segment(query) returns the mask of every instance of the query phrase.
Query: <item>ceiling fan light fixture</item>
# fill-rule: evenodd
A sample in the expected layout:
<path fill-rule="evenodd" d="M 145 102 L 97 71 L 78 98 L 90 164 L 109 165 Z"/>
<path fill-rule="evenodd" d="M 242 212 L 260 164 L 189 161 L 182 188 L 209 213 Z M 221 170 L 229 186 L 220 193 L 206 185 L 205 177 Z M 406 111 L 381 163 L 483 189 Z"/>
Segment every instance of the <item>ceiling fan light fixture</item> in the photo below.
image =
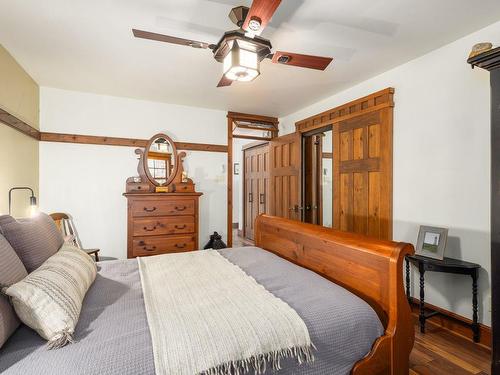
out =
<path fill-rule="evenodd" d="M 224 59 L 223 68 L 225 77 L 231 80 L 248 82 L 253 80 L 260 74 L 259 69 L 259 60 L 256 52 L 244 49 L 240 47 L 237 41 L 235 41 L 231 49 Z"/>

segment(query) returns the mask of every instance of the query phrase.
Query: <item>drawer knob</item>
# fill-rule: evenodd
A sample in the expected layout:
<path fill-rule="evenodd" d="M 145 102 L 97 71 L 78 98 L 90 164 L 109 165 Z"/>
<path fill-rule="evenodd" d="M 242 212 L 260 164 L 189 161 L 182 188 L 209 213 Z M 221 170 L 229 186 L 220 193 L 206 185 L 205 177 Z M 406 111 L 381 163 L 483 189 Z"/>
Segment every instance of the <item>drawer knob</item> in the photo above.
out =
<path fill-rule="evenodd" d="M 147 208 L 149 207 L 144 207 L 144 209 L 143 207 L 144 211 L 149 212 L 154 212 L 157 208 L 158 207 Z"/>
<path fill-rule="evenodd" d="M 186 227 L 185 223 L 184 225 L 175 225 L 175 229 L 185 229 Z"/>
<path fill-rule="evenodd" d="M 147 228 L 145 225 L 143 228 L 144 230 L 149 232 L 154 231 L 156 230 L 156 226 L 155 226 L 151 228 Z"/>
<path fill-rule="evenodd" d="M 181 249 L 186 247 L 186 244 L 184 243 L 182 244 L 176 244 L 175 247 Z"/>
<path fill-rule="evenodd" d="M 183 211 L 187 208 L 184 204 L 184 206 L 175 206 L 175 210 L 179 211 Z"/>
<path fill-rule="evenodd" d="M 149 247 L 149 248 L 146 246 L 144 246 L 143 249 L 147 251 L 154 251 L 156 250 L 156 246 Z"/>

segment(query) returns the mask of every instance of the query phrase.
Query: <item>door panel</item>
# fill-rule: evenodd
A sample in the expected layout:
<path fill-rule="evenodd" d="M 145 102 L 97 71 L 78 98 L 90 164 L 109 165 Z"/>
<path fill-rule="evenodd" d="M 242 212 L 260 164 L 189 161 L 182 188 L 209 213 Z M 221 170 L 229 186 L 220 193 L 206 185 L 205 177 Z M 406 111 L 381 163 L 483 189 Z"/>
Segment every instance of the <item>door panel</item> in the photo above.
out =
<path fill-rule="evenodd" d="M 372 236 L 384 239 L 392 239 L 392 117 L 392 109 L 385 108 L 380 110 L 341 121 L 334 125 L 334 179 L 334 228 Z"/>
<path fill-rule="evenodd" d="M 268 200 L 267 193 L 269 190 L 269 150 L 268 143 L 244 150 L 244 158 L 245 162 L 244 177 L 245 182 L 244 189 L 244 219 L 245 237 L 249 239 L 253 240 L 254 236 L 254 223 L 257 216 L 262 213 L 268 213 Z"/>
<path fill-rule="evenodd" d="M 301 193 L 300 184 L 301 162 L 301 134 L 297 132 L 295 133 L 275 138 L 270 143 L 270 176 L 271 180 L 270 209 L 271 214 L 276 216 L 302 221 Z"/>

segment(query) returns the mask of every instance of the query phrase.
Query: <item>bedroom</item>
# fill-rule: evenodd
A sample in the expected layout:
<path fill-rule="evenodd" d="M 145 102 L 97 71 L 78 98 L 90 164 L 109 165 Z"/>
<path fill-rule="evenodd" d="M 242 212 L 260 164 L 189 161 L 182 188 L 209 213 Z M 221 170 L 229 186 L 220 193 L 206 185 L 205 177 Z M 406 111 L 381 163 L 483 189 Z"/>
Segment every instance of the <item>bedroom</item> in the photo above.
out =
<path fill-rule="evenodd" d="M 233 137 L 245 134 L 272 144 L 295 134 L 307 135 L 309 118 L 315 131 L 324 126 L 332 126 L 331 204 L 324 200 L 323 213 L 330 212 L 333 229 L 370 233 L 353 219 L 346 220 L 339 186 L 341 175 L 341 150 L 334 141 L 341 120 L 335 120 L 335 110 L 371 112 L 372 105 L 392 116 L 381 129 L 392 141 L 377 150 L 392 153 L 383 163 L 385 180 L 380 204 L 387 210 L 379 215 L 360 214 L 363 222 L 374 216 L 385 229 L 375 234 L 382 238 L 412 244 L 417 250 L 420 226 L 448 229 L 444 256 L 479 265 L 477 285 L 477 312 L 479 343 L 474 343 L 470 324 L 474 318 L 471 277 L 440 272 L 425 272 L 425 304 L 441 313 L 429 319 L 423 334 L 418 323 L 420 288 L 418 265 L 410 264 L 411 324 L 416 337 L 409 363 L 412 373 L 492 373 L 498 366 L 498 280 L 494 248 L 499 204 L 494 172 L 499 162 L 494 146 L 495 102 L 498 98 L 497 70 L 480 62 L 474 70 L 467 61 L 473 46 L 490 41 L 493 49 L 478 52 L 493 55 L 500 42 L 500 6 L 493 0 L 476 5 L 466 1 L 414 2 L 409 6 L 396 1 L 353 2 L 337 1 L 262 1 L 263 7 L 277 8 L 256 18 L 263 20 L 261 38 L 272 41 L 272 52 L 282 51 L 333 58 L 324 70 L 288 66 L 265 59 L 256 66 L 261 74 L 252 81 L 216 87 L 225 71 L 224 64 L 214 59 L 209 48 L 192 48 L 133 36 L 134 29 L 216 44 L 225 32 L 239 28 L 227 15 L 237 6 L 252 7 L 252 1 L 212 0 L 166 1 L 53 1 L 46 3 L 25 0 L 0 4 L 0 213 L 18 218 L 30 216 L 30 203 L 36 203 L 37 216 L 59 212 L 69 213 L 83 249 L 99 248 L 100 268 L 134 261 L 133 246 L 161 251 L 163 245 L 178 251 L 202 249 L 215 231 L 229 247 L 251 242 L 235 229 L 251 228 L 258 213 L 305 220 L 307 203 L 299 189 L 306 190 L 301 151 L 292 152 L 298 168 L 268 174 L 275 179 L 280 176 L 294 185 L 274 184 L 264 191 L 243 189 L 245 174 L 241 146 L 257 140 Z M 30 334 L 40 347 L 32 356 L 35 364 L 62 357 L 65 351 L 87 353 L 88 344 L 102 345 L 102 337 L 92 338 L 102 320 L 88 315 L 88 301 L 84 299 L 81 316 L 86 323 L 76 328 L 75 343 L 47 352 L 39 336 L 22 325 L 0 350 L 0 369 L 8 374 L 27 373 L 27 355 L 12 356 L 13 349 L 26 347 L 21 336 Z M 178 218 L 162 224 L 190 240 L 135 244 L 133 239 L 155 228 L 156 218 L 128 215 L 134 197 L 123 196 L 140 185 L 151 190 L 151 199 L 174 199 L 177 194 L 190 194 L 189 205 L 172 203 Z M 169 185 L 187 189 L 183 192 L 160 192 L 150 181 L 148 158 L 135 153 L 135 149 L 147 150 L 147 142 L 160 132 L 176 152 Z M 403 260 L 397 275 L 385 280 L 377 262 L 366 263 L 372 275 L 359 292 L 339 275 L 323 275 L 370 299 L 378 293 L 380 309 L 385 310 L 382 282 L 393 282 L 404 292 L 406 266 Z M 235 129 L 237 122 L 274 127 L 247 133 Z M 334 264 L 343 269 L 336 257 L 322 263 L 301 265 L 316 271 Z M 104 373 L 105 352 L 91 361 L 97 365 L 86 373 Z M 101 272 L 87 293 L 95 300 L 101 277 L 117 278 Z M 342 247 L 345 254 L 353 250 L 342 236 L 328 239 Z M 353 254 L 353 272 L 362 272 L 363 255 Z M 369 181 L 361 180 L 361 190 L 349 186 L 348 197 L 365 188 L 372 197 Z M 242 214 L 249 199 L 258 206 L 245 221 Z M 400 373 L 396 364 L 381 360 L 385 372 Z M 134 354 L 142 361 L 153 358 L 151 337 L 147 353 Z M 295 263 L 308 262 L 306 245 Z M 234 19 L 247 20 L 241 7 L 232 14 Z M 9 190 L 15 187 L 30 187 L 37 202 L 30 201 L 30 190 Z M 259 233 L 284 224 L 277 219 Z M 355 138 L 348 138 L 348 149 L 354 153 Z M 250 275 L 257 279 L 267 276 L 251 269 Z M 293 306 L 293 296 L 280 297 Z M 316 362 L 329 361 L 316 352 Z M 260 246 L 272 251 L 277 239 L 271 244 Z M 371 134 L 368 122 L 361 134 Z M 144 373 L 155 372 L 150 362 Z M 407 309 L 398 293 L 400 309 Z M 378 291 L 367 289 L 378 281 Z M 142 232 L 134 235 L 134 222 Z M 376 312 L 378 303 L 367 301 Z M 125 297 L 116 298 L 115 309 Z"/>

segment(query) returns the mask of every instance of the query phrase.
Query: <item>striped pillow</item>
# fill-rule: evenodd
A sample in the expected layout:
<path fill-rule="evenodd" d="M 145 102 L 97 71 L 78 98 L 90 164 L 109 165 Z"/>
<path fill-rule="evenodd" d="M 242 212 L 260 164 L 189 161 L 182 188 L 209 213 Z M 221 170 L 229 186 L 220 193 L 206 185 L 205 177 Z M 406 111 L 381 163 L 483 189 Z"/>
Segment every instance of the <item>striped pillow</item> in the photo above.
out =
<path fill-rule="evenodd" d="M 64 244 L 61 250 L 45 261 L 42 265 L 19 282 L 5 289 L 4 293 L 11 297 L 12 304 L 20 320 L 33 329 L 42 337 L 47 340 L 49 349 L 61 347 L 73 341 L 72 336 L 80 314 L 83 299 L 89 288 L 95 279 L 97 270 L 96 265 L 89 255 L 73 246 Z"/>

